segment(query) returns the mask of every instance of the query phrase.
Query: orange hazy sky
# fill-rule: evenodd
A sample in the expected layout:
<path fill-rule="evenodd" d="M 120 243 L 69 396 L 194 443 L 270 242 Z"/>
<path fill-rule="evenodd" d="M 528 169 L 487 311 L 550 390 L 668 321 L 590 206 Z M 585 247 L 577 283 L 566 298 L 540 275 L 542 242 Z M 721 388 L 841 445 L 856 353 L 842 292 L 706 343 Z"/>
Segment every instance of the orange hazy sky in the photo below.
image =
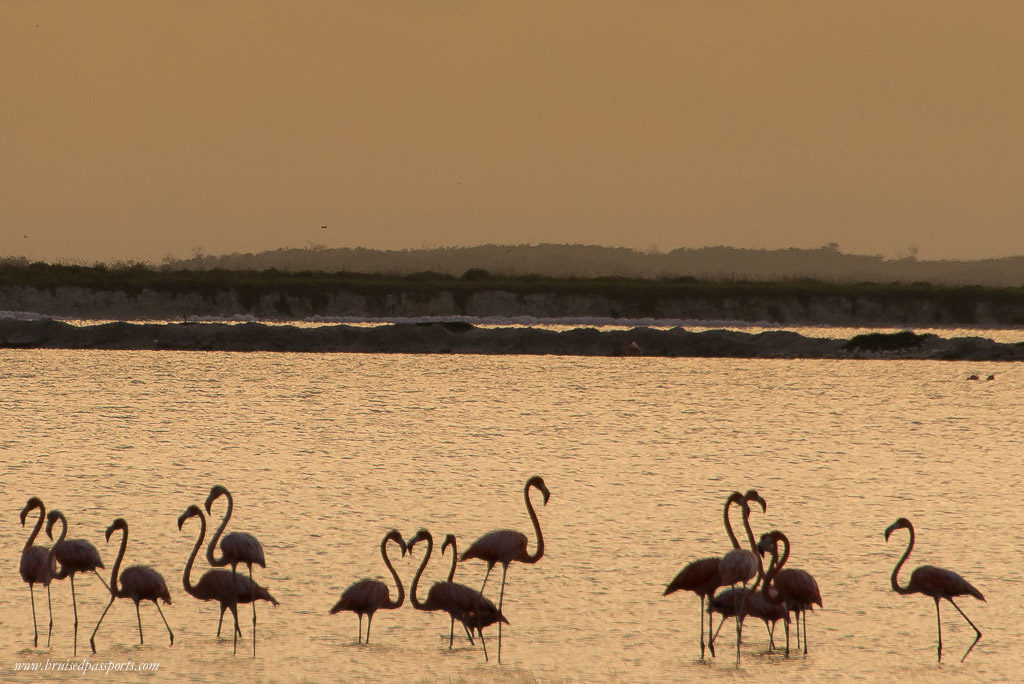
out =
<path fill-rule="evenodd" d="M 1024 254 L 1024 2 L 1010 1 L 707 2 L 383 0 L 370 1 L 174 2 L 2 2 L 0 13 L 0 255 L 83 262 L 137 260 L 320 245 L 395 249 L 492 243 L 578 243 L 661 249 L 723 245 L 757 248 L 838 246 L 847 253 L 965 259 Z"/>

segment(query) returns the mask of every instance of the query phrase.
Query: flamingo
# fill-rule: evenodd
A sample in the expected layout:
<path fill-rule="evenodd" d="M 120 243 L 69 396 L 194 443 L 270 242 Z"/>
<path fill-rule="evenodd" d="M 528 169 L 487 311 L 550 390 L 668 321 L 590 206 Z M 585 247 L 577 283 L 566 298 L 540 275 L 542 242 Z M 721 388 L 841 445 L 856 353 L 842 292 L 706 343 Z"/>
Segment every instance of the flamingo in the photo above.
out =
<path fill-rule="evenodd" d="M 202 601 L 216 601 L 220 603 L 220 615 L 217 636 L 220 636 L 224 611 L 230 609 L 235 616 L 235 638 L 240 632 L 237 619 L 237 605 L 256 600 L 267 600 L 275 606 L 279 605 L 278 601 L 264 588 L 244 576 L 238 578 L 226 570 L 215 569 L 205 572 L 194 586 L 191 582 L 190 575 L 192 567 L 205 538 L 206 528 L 206 520 L 200 508 L 191 504 L 178 518 L 178 527 L 180 531 L 185 521 L 192 517 L 198 517 L 200 521 L 200 533 L 184 569 L 183 584 L 186 593 Z"/>
<path fill-rule="evenodd" d="M 467 630 L 476 630 L 480 636 L 486 661 L 488 657 L 482 629 L 496 622 L 509 624 L 507 620 L 496 606 L 480 592 L 464 585 L 451 582 L 437 582 L 430 587 L 426 601 L 420 602 L 417 597 L 418 582 L 431 556 L 433 545 L 432 535 L 426 529 L 421 529 L 407 545 L 411 553 L 414 546 L 421 541 L 427 541 L 427 551 L 412 581 L 409 592 L 410 601 L 415 609 L 426 611 L 446 611 L 452 619 L 458 619 Z M 450 636 L 450 648 L 453 640 L 453 627 Z"/>
<path fill-rule="evenodd" d="M 237 564 L 244 563 L 249 569 L 250 588 L 256 586 L 252 579 L 252 565 L 256 564 L 263 568 L 266 567 L 263 549 L 259 541 L 249 533 L 232 532 L 224 536 L 220 543 L 221 557 L 217 559 L 214 555 L 218 540 L 231 517 L 233 506 L 233 500 L 229 491 L 221 485 L 215 485 L 211 490 L 205 502 L 206 513 L 211 513 L 212 504 L 218 497 L 223 496 L 227 499 L 227 509 L 220 525 L 212 537 L 207 550 L 207 559 L 212 567 L 224 567 L 231 565 L 232 575 L 236 576 Z M 253 640 L 253 657 L 256 652 L 256 624 L 255 597 L 250 601 L 252 606 Z M 234 647 L 237 652 L 237 637 L 240 631 L 237 627 L 237 612 L 233 612 L 236 620 L 235 642 Z"/>
<path fill-rule="evenodd" d="M 909 545 L 892 572 L 891 581 L 892 590 L 899 594 L 908 594 L 919 593 L 932 597 L 935 603 L 938 633 L 938 661 L 941 662 L 942 649 L 941 622 L 939 603 L 942 598 L 947 599 L 957 610 L 976 632 L 976 637 L 959 662 L 963 662 L 981 638 L 982 633 L 953 600 L 954 597 L 969 595 L 985 602 L 982 593 L 956 572 L 927 565 L 918 567 L 913 571 L 908 585 L 902 588 L 898 583 L 898 573 L 912 551 L 915 543 L 914 527 L 907 518 L 899 518 L 885 530 L 886 542 L 894 530 L 904 528 L 909 531 Z"/>
<path fill-rule="evenodd" d="M 20 573 L 23 580 L 29 585 L 34 627 L 34 647 L 38 647 L 38 633 L 34 600 L 34 584 L 39 583 L 46 587 L 49 613 L 49 623 L 47 641 L 47 647 L 49 647 L 53 624 L 50 594 L 50 585 L 55 573 L 54 563 L 48 547 L 33 544 L 43 525 L 46 513 L 44 503 L 37 497 L 31 497 L 19 514 L 23 528 L 27 517 L 32 510 L 39 509 L 39 516 L 26 542 L 22 552 L 20 563 Z"/>
<path fill-rule="evenodd" d="M 722 557 L 710 557 L 693 561 L 683 568 L 669 584 L 663 592 L 663 596 L 682 590 L 694 592 L 701 600 L 700 613 L 701 631 L 700 644 L 702 660 L 705 655 L 705 647 L 703 617 L 705 609 L 705 598 L 710 601 L 716 590 L 723 585 L 719 571 Z M 755 490 L 750 490 L 745 496 L 735 491 L 727 498 L 723 511 L 724 524 L 734 550 L 739 550 L 739 543 L 731 527 L 728 515 L 729 507 L 734 503 L 741 503 L 744 499 L 757 501 L 762 504 L 762 508 L 766 511 L 766 503 Z M 708 647 L 715 656 L 712 634 L 712 612 L 708 611 Z"/>
<path fill-rule="evenodd" d="M 537 537 L 537 547 L 534 554 L 527 554 L 528 539 L 523 533 L 511 530 L 500 530 L 488 532 L 473 543 L 460 557 L 461 561 L 477 558 L 487 562 L 487 571 L 480 591 L 481 595 L 494 564 L 500 563 L 504 569 L 498 607 L 499 614 L 503 607 L 503 595 L 508 567 L 511 562 L 516 561 L 535 565 L 542 557 L 544 552 L 544 542 L 538 518 L 530 499 L 530 489 L 535 488 L 542 492 L 544 505 L 549 501 L 550 493 L 541 477 L 533 476 L 527 481 L 523 489 L 526 507 Z M 502 636 L 501 621 L 498 625 L 498 661 L 500 664 Z"/>
<path fill-rule="evenodd" d="M 75 573 L 93 571 L 109 592 L 109 588 L 96 569 L 104 567 L 98 551 L 94 545 L 83 539 L 66 540 L 67 528 L 67 521 L 63 513 L 57 510 L 52 510 L 47 515 L 46 533 L 52 541 L 52 529 L 57 520 L 61 522 L 62 528 L 58 539 L 51 548 L 48 562 L 52 565 L 54 558 L 60 565 L 60 570 L 54 573 L 53 578 L 59 580 L 70 577 L 74 614 L 74 643 L 73 654 L 77 656 L 77 629 L 79 623 L 77 613 L 77 602 L 74 584 Z"/>
<path fill-rule="evenodd" d="M 719 586 L 734 586 L 742 581 L 744 588 L 750 579 L 756 577 L 760 580 L 763 576 L 760 558 L 749 521 L 751 509 L 748 501 L 755 501 L 761 504 L 762 512 L 766 512 L 766 503 L 756 490 L 751 489 L 744 495 L 735 492 L 730 496 L 725 509 L 725 524 L 734 548 L 722 558 L 719 567 Z M 729 503 L 739 503 L 742 509 L 742 518 L 750 549 L 741 549 L 729 522 L 728 511 Z M 739 618 L 736 622 L 737 642 L 737 663 L 739 663 L 743 620 Z M 708 639 L 714 654 L 713 646 L 718 631 Z"/>
<path fill-rule="evenodd" d="M 170 637 L 170 646 L 174 641 L 174 635 L 162 612 L 158 600 L 163 600 L 165 604 L 170 605 L 172 601 L 165 581 L 161 574 L 149 566 L 132 566 L 125 569 L 120 575 L 121 588 L 118 587 L 118 572 L 125 553 L 128 536 L 128 526 L 124 518 L 116 518 L 106 531 L 107 543 L 115 530 L 122 530 L 122 536 L 119 550 L 112 569 L 110 587 L 111 599 L 102 614 L 90 638 L 92 652 L 96 654 L 95 636 L 108 610 L 117 598 L 129 598 L 135 603 L 140 637 L 140 645 L 144 644 L 139 605 L 141 601 L 146 600 L 153 602 L 166 626 Z"/>
<path fill-rule="evenodd" d="M 807 641 L 806 614 L 814 605 L 823 606 L 820 590 L 814 577 L 802 569 L 783 568 L 790 554 L 790 543 L 786 535 L 777 530 L 762 535 L 758 546 L 759 550 L 772 552 L 773 563 L 778 556 L 777 547 L 778 542 L 783 542 L 784 550 L 775 570 L 775 574 L 770 580 L 766 580 L 765 589 L 766 598 L 772 589 L 788 611 L 794 613 L 797 630 L 797 648 L 800 644 L 800 619 L 803 615 L 803 632 L 804 654 L 807 655 Z M 787 629 L 787 656 L 789 651 Z"/>
<path fill-rule="evenodd" d="M 441 551 L 442 557 L 450 546 L 452 549 L 452 554 L 451 563 L 446 582 L 454 583 L 454 577 L 458 562 L 458 552 L 457 541 L 455 535 L 448 533 L 443 542 Z M 452 615 L 451 622 L 449 650 L 453 647 L 454 631 L 454 623 L 455 619 Z M 471 644 L 474 643 L 471 631 L 468 625 L 464 624 L 466 634 Z"/>
<path fill-rule="evenodd" d="M 397 600 L 392 603 L 387 583 L 373 579 L 362 579 L 353 584 L 344 591 L 340 598 L 330 610 L 328 614 L 335 614 L 343 610 L 355 612 L 359 620 L 359 643 L 362 643 L 361 622 L 365 613 L 368 617 L 366 643 L 368 644 L 373 614 L 380 609 L 396 609 L 403 605 L 405 597 L 404 587 L 387 554 L 387 545 L 389 541 L 394 541 L 400 546 L 403 557 L 407 552 L 407 546 L 398 530 L 392 529 L 383 539 L 380 546 L 381 555 L 397 586 L 398 594 Z"/>

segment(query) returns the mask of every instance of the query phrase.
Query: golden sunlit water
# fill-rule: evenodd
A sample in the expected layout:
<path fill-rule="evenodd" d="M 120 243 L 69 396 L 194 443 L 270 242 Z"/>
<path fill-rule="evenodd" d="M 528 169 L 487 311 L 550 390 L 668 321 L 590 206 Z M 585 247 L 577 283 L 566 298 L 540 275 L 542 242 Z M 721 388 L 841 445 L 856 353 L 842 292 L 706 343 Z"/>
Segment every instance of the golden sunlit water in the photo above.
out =
<path fill-rule="evenodd" d="M 971 362 L 754 360 L 408 355 L 333 355 L 0 350 L 0 502 L 0 678 L 8 681 L 174 679 L 188 681 L 589 681 L 798 680 L 1014 680 L 1024 671 L 1024 582 L 1020 568 L 1021 531 L 1022 365 Z M 370 646 L 358 645 L 356 616 L 326 614 L 346 586 L 363 577 L 389 578 L 379 554 L 380 540 L 393 527 L 408 539 L 425 526 L 439 542 L 451 531 L 463 547 L 488 530 L 512 527 L 536 541 L 523 503 L 523 483 L 542 474 L 552 494 L 546 506 L 534 495 L 545 540 L 545 556 L 535 565 L 513 564 L 508 575 L 501 665 L 496 662 L 497 631 L 487 630 L 490 663 L 457 632 L 455 650 L 447 651 L 448 617 L 403 608 L 376 614 Z M 688 592 L 662 597 L 665 585 L 691 560 L 728 551 L 721 507 L 730 491 L 758 488 L 769 508 L 752 516 L 755 534 L 778 528 L 792 540 L 791 564 L 816 576 L 825 604 L 808 617 L 809 654 L 769 654 L 762 623 L 748 619 L 739 669 L 731 625 L 719 637 L 717 658 L 699 659 L 699 600 Z M 69 582 L 53 582 L 53 643 L 46 649 L 46 591 L 35 591 L 42 643 L 33 649 L 29 591 L 18 572 L 19 555 L 36 513 L 22 529 L 17 514 L 31 495 L 68 515 L 70 537 L 86 538 L 100 549 L 109 574 L 120 534 L 104 541 L 104 529 L 120 516 L 130 527 L 125 565 L 150 564 L 166 577 L 174 602 L 163 610 L 176 636 L 173 647 L 152 603 L 141 606 L 145 645 L 139 646 L 135 610 L 128 599 L 114 602 L 90 654 L 88 638 L 110 596 L 94 575 L 76 578 L 80 624 L 75 658 Z M 235 495 L 230 530 L 250 532 L 263 543 L 268 566 L 254 575 L 281 603 L 257 605 L 257 656 L 251 657 L 251 610 L 242 605 L 239 653 L 233 656 L 229 627 L 216 639 L 217 608 L 184 594 L 180 576 L 199 529 L 193 519 L 179 532 L 176 518 L 219 482 Z M 885 542 L 883 530 L 902 515 L 914 521 L 918 543 L 900 578 L 922 563 L 955 569 L 986 595 L 985 604 L 967 596 L 957 602 L 985 634 L 966 662 L 959 662 L 974 633 L 951 606 L 943 602 L 944 659 L 937 665 L 934 603 L 924 596 L 897 596 L 888 579 L 907 542 L 904 530 Z M 158 663 L 157 673 L 61 673 L 43 668 L 86 659 L 91 663 Z M 486 566 L 476 560 L 460 566 L 455 579 L 478 588 Z M 413 559 L 391 553 L 406 585 L 422 557 L 422 544 Z M 447 573 L 437 547 L 419 592 Z M 500 567 L 488 582 L 487 595 L 498 598 Z M 224 510 L 223 499 L 215 504 L 212 526 Z M 192 579 L 208 568 L 200 557 Z"/>

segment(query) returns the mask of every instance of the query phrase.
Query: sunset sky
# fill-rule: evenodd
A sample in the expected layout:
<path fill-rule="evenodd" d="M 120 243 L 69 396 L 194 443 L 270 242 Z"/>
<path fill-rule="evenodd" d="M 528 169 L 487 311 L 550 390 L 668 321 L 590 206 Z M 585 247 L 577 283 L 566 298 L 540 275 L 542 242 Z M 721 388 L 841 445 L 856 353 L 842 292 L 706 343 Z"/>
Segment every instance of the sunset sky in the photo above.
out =
<path fill-rule="evenodd" d="M 661 249 L 722 245 L 757 248 L 838 246 L 849 253 L 965 259 L 1024 254 L 1024 2 L 979 2 L 564 1 L 491 3 L 458 0 L 174 2 L 2 2 L 0 16 L 0 255 L 83 262 L 144 260 L 310 246 L 392 248 L 559 242 Z"/>

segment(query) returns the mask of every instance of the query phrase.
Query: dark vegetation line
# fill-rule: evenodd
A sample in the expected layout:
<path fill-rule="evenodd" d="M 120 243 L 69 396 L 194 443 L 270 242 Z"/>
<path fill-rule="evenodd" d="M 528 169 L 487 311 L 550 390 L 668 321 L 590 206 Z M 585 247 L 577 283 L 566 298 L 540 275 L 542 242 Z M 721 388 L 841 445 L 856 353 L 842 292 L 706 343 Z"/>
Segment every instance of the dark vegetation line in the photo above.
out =
<path fill-rule="evenodd" d="M 197 293 L 208 297 L 223 292 L 236 292 L 241 302 L 256 301 L 268 294 L 282 294 L 307 298 L 314 302 L 328 293 L 343 291 L 369 296 L 405 293 L 428 295 L 444 292 L 466 295 L 489 291 L 504 291 L 519 295 L 540 294 L 601 296 L 641 305 L 645 302 L 690 298 L 720 301 L 725 299 L 782 298 L 811 299 L 836 297 L 845 299 L 866 298 L 880 303 L 922 299 L 954 309 L 969 309 L 982 302 L 1024 306 L 1024 287 L 997 287 L 974 285 L 945 285 L 926 283 L 840 283 L 806 279 L 754 280 L 699 279 L 689 276 L 652 279 L 620 277 L 552 277 L 537 275 L 496 275 L 481 269 L 469 269 L 461 276 L 427 272 L 406 275 L 377 273 L 266 270 L 258 271 L 217 269 L 207 270 L 173 270 L 141 264 L 79 266 L 8 260 L 0 260 L 0 287 L 28 287 L 53 292 L 58 288 L 71 287 L 136 295 L 145 290 L 170 294 Z"/>

